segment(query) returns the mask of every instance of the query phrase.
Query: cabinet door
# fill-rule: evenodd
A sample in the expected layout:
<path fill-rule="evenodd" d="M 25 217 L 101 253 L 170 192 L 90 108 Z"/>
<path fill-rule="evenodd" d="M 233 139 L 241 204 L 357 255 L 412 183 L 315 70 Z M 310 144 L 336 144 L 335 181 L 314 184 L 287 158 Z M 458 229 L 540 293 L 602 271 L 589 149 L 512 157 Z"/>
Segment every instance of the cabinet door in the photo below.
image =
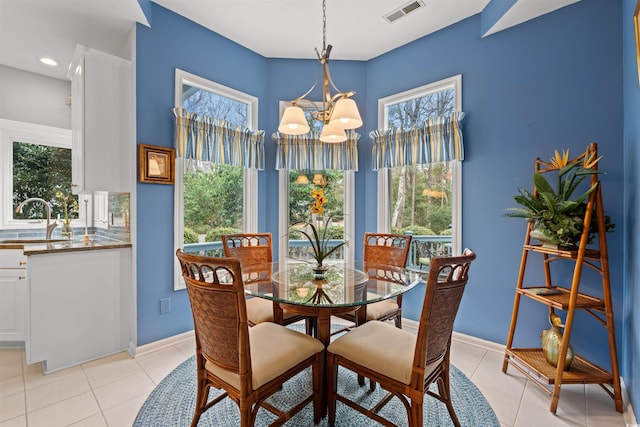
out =
<path fill-rule="evenodd" d="M 25 341 L 26 298 L 26 270 L 0 270 L 0 341 L 6 342 L 21 341 Z"/>
<path fill-rule="evenodd" d="M 132 123 L 132 78 L 131 63 L 121 58 L 81 46 L 77 50 L 72 63 L 72 122 L 73 144 L 72 164 L 73 192 L 94 191 L 130 192 L 132 179 L 131 152 L 133 144 Z"/>
<path fill-rule="evenodd" d="M 28 303 L 29 311 L 28 338 L 25 345 L 27 364 L 44 361 L 43 370 L 47 373 L 125 350 L 130 345 L 133 316 L 133 293 L 131 281 L 131 249 L 95 250 L 35 255 L 29 257 Z"/>

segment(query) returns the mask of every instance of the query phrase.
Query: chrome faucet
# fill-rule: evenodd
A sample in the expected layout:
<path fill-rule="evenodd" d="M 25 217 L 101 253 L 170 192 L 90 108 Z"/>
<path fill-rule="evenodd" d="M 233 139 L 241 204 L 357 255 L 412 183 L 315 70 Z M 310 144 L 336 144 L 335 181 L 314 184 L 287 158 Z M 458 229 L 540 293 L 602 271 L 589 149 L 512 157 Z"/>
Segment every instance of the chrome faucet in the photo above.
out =
<path fill-rule="evenodd" d="M 46 234 L 45 238 L 48 240 L 52 238 L 53 232 L 57 225 L 56 222 L 51 223 L 51 205 L 45 200 L 41 198 L 37 198 L 28 198 L 19 204 L 15 211 L 18 213 L 23 213 L 23 208 L 27 203 L 36 201 L 41 203 L 45 205 L 47 215 Z"/>

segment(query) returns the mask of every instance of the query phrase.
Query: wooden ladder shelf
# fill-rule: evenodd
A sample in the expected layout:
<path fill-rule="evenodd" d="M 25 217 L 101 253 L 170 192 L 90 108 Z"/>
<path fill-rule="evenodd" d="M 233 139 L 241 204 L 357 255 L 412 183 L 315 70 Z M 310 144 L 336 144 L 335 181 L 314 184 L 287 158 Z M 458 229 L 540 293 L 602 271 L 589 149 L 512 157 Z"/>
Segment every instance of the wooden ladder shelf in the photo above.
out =
<path fill-rule="evenodd" d="M 556 413 L 562 384 L 599 384 L 614 400 L 616 410 L 622 413 L 622 402 L 610 284 L 605 219 L 601 189 L 597 174 L 592 174 L 591 185 L 596 185 L 595 190 L 589 195 L 580 244 L 576 250 L 567 250 L 544 247 L 530 242 L 531 223 L 527 228 L 518 277 L 511 322 L 506 347 L 502 370 L 505 374 L 509 365 L 513 366 L 545 391 L 551 396 L 550 412 Z M 556 310 L 567 311 L 563 337 L 558 360 L 564 361 L 567 353 L 576 310 L 583 310 L 594 317 L 607 331 L 611 368 L 610 372 L 596 365 L 580 355 L 576 355 L 569 370 L 564 370 L 561 361 L 556 368 L 548 363 L 541 348 L 512 348 L 522 296 L 528 298 L 548 306 L 550 313 Z M 544 288 L 548 288 L 550 292 L 540 292 L 541 287 L 523 286 L 528 257 L 532 254 L 541 256 L 544 270 L 545 282 Z M 602 283 L 602 298 L 580 293 L 580 283 L 583 266 L 590 267 L 600 275 Z M 563 260 L 575 263 L 570 288 L 553 285 L 551 277 L 550 263 Z M 589 233 L 589 228 L 594 212 L 596 217 L 598 249 L 586 249 Z M 536 159 L 535 172 L 543 172 L 553 170 L 548 163 Z M 591 143 L 586 153 L 597 159 L 597 143 Z"/>

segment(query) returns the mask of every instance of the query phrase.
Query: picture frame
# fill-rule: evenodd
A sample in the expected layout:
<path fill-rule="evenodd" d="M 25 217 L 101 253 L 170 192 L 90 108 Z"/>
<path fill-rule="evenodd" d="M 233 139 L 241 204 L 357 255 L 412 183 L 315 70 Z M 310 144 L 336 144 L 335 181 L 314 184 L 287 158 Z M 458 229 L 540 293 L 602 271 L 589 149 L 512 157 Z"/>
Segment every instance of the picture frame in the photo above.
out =
<path fill-rule="evenodd" d="M 638 72 L 639 86 L 640 84 L 640 24 L 639 20 L 640 10 L 640 0 L 638 0 L 633 14 L 634 28 L 635 39 L 636 53 Z"/>
<path fill-rule="evenodd" d="M 175 180 L 175 149 L 164 147 L 145 144 L 139 144 L 139 182 L 145 183 L 174 184 Z"/>

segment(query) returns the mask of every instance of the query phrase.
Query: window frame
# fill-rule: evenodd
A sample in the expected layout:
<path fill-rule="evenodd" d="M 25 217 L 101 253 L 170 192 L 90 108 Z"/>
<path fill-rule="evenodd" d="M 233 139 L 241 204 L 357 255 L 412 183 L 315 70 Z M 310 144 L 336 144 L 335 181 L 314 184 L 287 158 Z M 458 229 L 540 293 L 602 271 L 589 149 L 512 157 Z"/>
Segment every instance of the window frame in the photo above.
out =
<path fill-rule="evenodd" d="M 72 129 L 67 129 L 5 119 L 0 119 L 0 164 L 2 168 L 0 175 L 0 187 L 2 191 L 0 198 L 0 222 L 2 229 L 26 229 L 33 230 L 42 229 L 44 220 L 28 219 L 13 219 L 13 142 L 19 142 L 57 147 L 72 150 Z M 84 226 L 86 215 L 84 203 L 79 203 L 78 219 L 71 219 L 72 226 L 77 227 Z M 84 197 L 80 194 L 80 200 Z"/>
<path fill-rule="evenodd" d="M 378 128 L 387 130 L 388 114 L 388 106 L 427 95 L 447 89 L 454 89 L 454 111 L 462 111 L 462 74 L 454 76 L 382 98 L 378 99 Z M 462 232 L 462 161 L 451 161 L 452 179 L 452 254 L 461 254 Z M 389 233 L 391 229 L 391 205 L 392 175 L 389 168 L 378 169 L 378 194 L 377 227 L 379 231 Z"/>
<path fill-rule="evenodd" d="M 229 98 L 247 105 L 247 128 L 255 131 L 258 127 L 258 98 L 243 92 L 176 68 L 175 73 L 174 106 L 181 109 L 183 95 L 182 86 L 186 84 Z M 258 226 L 258 170 L 243 167 L 243 231 L 249 233 L 257 232 Z M 175 171 L 174 198 L 174 250 L 182 248 L 184 244 L 184 162 L 176 160 Z M 185 286 L 178 261 L 174 258 L 174 291 L 185 289 Z"/>

